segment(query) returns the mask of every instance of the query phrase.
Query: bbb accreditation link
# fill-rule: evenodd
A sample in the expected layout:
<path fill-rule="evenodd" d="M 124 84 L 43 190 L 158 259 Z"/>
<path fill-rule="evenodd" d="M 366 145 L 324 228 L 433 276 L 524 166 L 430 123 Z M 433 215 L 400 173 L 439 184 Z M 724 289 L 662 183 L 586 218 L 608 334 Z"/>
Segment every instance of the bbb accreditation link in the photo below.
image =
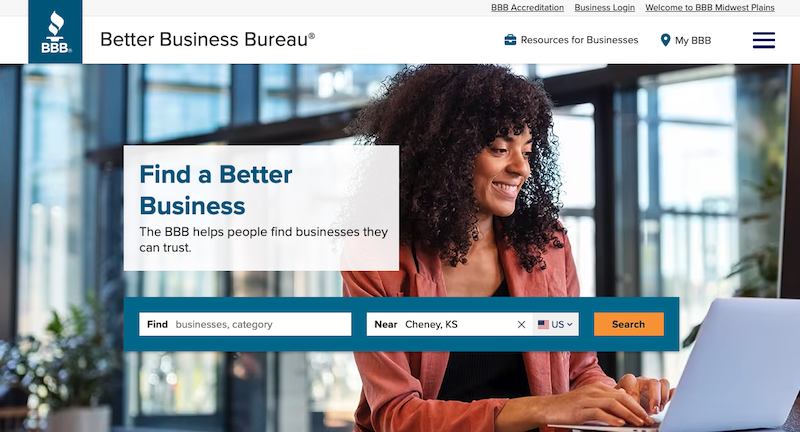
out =
<path fill-rule="evenodd" d="M 493 3 L 491 6 L 491 12 L 564 12 L 566 8 L 562 5 L 550 4 L 521 4 Z"/>

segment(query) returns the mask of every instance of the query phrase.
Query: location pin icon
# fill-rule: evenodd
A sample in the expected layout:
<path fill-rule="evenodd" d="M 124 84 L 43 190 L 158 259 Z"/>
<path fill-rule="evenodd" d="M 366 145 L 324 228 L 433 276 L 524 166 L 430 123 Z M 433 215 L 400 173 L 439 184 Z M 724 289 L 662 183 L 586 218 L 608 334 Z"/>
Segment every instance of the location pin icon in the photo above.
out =
<path fill-rule="evenodd" d="M 670 35 L 665 33 L 661 36 L 661 40 L 664 46 L 666 47 L 669 43 L 671 39 Z"/>

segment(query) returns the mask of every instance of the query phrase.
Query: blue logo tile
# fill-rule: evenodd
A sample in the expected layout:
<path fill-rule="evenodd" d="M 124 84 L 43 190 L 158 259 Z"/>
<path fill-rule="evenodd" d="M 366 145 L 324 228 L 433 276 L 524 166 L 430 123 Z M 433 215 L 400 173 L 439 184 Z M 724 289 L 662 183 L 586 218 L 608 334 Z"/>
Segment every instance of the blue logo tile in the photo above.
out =
<path fill-rule="evenodd" d="M 82 0 L 29 0 L 29 13 L 28 17 L 29 33 L 29 63 L 82 63 Z"/>

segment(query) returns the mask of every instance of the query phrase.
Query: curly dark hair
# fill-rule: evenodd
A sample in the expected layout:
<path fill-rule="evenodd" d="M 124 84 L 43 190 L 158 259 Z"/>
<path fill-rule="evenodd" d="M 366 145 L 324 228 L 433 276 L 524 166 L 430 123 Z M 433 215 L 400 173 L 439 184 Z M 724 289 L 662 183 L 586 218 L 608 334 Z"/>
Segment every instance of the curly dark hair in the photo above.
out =
<path fill-rule="evenodd" d="M 530 158 L 531 175 L 524 183 L 518 195 L 514 214 L 500 219 L 506 240 L 516 250 L 525 269 L 530 273 L 536 265 L 545 270 L 546 264 L 542 256 L 551 242 L 557 247 L 564 247 L 553 232 L 564 230 L 558 222 L 560 180 L 556 139 L 552 133 L 552 102 L 540 82 L 515 75 L 506 67 L 494 65 L 425 65 L 406 68 L 383 83 L 383 94 L 364 107 L 347 131 L 358 136 L 360 145 L 400 145 L 400 236 L 402 244 L 407 245 L 417 242 L 439 252 L 439 258 L 453 266 L 464 263 L 472 242 L 478 240 L 477 217 L 478 204 L 472 184 L 474 162 L 479 152 L 493 141 L 497 135 L 521 134 L 525 126 L 529 128 L 534 143 Z"/>

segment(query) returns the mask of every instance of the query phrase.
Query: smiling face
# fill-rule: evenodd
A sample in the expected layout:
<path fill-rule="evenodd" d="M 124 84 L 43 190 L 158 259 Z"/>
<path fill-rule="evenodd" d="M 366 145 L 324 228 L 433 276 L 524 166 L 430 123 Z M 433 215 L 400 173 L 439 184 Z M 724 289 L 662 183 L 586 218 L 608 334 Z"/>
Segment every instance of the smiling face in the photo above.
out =
<path fill-rule="evenodd" d="M 526 127 L 520 135 L 497 136 L 494 140 L 477 155 L 473 172 L 473 185 L 479 205 L 478 218 L 483 219 L 495 216 L 506 217 L 514 213 L 517 196 L 524 182 L 530 175 L 529 157 L 532 150 L 532 138 L 530 130 Z"/>

